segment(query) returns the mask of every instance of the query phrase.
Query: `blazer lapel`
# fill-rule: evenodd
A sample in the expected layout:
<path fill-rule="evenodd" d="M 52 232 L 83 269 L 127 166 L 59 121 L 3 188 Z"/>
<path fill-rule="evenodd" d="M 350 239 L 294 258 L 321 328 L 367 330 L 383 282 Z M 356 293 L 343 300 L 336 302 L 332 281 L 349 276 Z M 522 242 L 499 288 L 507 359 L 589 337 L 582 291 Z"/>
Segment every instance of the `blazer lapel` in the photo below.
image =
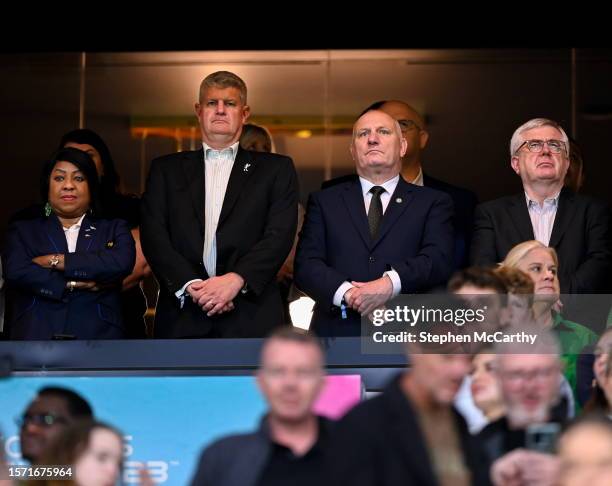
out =
<path fill-rule="evenodd" d="M 64 254 L 68 253 L 68 248 L 66 238 L 61 224 L 58 218 L 53 214 L 45 219 L 44 225 L 48 238 L 56 253 L 60 254 Z"/>
<path fill-rule="evenodd" d="M 361 185 L 359 179 L 356 179 L 352 184 L 348 185 L 342 193 L 342 196 L 351 219 L 359 234 L 363 240 L 365 245 L 370 248 L 372 244 L 365 208 Z"/>
<path fill-rule="evenodd" d="M 524 193 L 521 193 L 511 198 L 508 206 L 508 210 L 511 220 L 515 226 L 520 236 L 519 241 L 526 241 L 535 239 L 532 225 L 527 206 Z"/>
<path fill-rule="evenodd" d="M 374 247 L 379 243 L 394 225 L 406 209 L 414 196 L 412 195 L 413 187 L 410 183 L 409 185 L 401 176 L 395 190 L 384 213 L 381 226 L 377 240 L 374 243 Z"/>
<path fill-rule="evenodd" d="M 195 152 L 190 152 L 185 154 L 182 160 L 182 168 L 188 184 L 192 204 L 198 221 L 201 227 L 202 233 L 204 226 L 205 183 L 205 174 L 203 148 Z"/>
<path fill-rule="evenodd" d="M 247 180 L 256 169 L 257 164 L 248 152 L 239 147 L 232 169 L 226 190 L 218 225 L 220 227 L 224 220 L 228 217 L 237 201 Z"/>
<path fill-rule="evenodd" d="M 574 216 L 576 209 L 576 205 L 573 204 L 574 194 L 570 191 L 566 189 L 563 189 L 560 195 L 556 214 L 549 244 L 550 247 L 556 247 L 559 243 Z"/>
<path fill-rule="evenodd" d="M 83 251 L 89 251 L 92 244 L 97 238 L 98 233 L 97 230 L 97 223 L 93 221 L 86 215 L 82 220 L 77 241 L 76 248 L 76 252 Z"/>

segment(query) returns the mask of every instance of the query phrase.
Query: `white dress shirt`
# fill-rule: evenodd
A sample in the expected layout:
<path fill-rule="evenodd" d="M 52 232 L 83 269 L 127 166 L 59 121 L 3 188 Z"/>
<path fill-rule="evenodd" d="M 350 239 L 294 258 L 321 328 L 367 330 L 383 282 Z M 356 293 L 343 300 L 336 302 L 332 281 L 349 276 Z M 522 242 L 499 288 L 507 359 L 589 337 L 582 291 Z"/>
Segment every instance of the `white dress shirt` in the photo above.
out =
<path fill-rule="evenodd" d="M 528 210 L 532 224 L 535 239 L 548 247 L 558 207 L 560 192 L 553 197 L 545 199 L 542 205 L 532 199 L 525 193 Z"/>
<path fill-rule="evenodd" d="M 216 232 L 227 187 L 238 149 L 239 141 L 230 146 L 219 151 L 203 143 L 205 179 L 205 227 L 203 253 L 203 264 L 211 278 L 216 275 L 216 265 L 217 253 Z M 179 290 L 175 294 L 181 301 L 182 306 L 186 288 L 192 283 L 202 279 L 194 279 L 189 281 Z"/>
<path fill-rule="evenodd" d="M 392 195 L 396 188 L 399 181 L 399 175 L 398 175 L 379 186 L 386 190 L 380 196 L 384 214 L 389 204 Z M 359 176 L 366 214 L 368 213 L 370 204 L 373 196 L 369 189 L 377 185 Z M 401 280 L 398 273 L 393 269 L 382 274 L 389 277 L 393 286 L 393 292 L 392 297 L 396 297 L 401 291 Z M 344 295 L 353 285 L 349 282 L 345 280 L 339 287 L 335 293 L 333 299 L 333 305 L 340 306 Z"/>
<path fill-rule="evenodd" d="M 76 223 L 68 228 L 63 227 L 64 232 L 66 239 L 69 253 L 73 253 L 76 251 L 76 247 L 79 234 L 82 222 L 86 214 L 83 214 Z"/>

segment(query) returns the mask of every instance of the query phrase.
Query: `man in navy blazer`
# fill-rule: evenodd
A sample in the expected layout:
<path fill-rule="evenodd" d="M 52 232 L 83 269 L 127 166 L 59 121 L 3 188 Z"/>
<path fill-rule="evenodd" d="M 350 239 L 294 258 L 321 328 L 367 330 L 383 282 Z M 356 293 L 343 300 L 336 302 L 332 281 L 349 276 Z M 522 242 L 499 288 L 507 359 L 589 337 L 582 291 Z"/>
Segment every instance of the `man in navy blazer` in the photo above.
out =
<path fill-rule="evenodd" d="M 412 293 L 425 291 L 446 281 L 452 272 L 453 253 L 452 202 L 448 194 L 407 183 L 400 175 L 402 160 L 407 145 L 397 121 L 382 111 L 374 110 L 363 114 L 354 125 L 351 152 L 359 178 L 339 184 L 311 195 L 295 258 L 295 283 L 316 301 L 311 327 L 320 335 L 359 335 L 360 315 L 366 316 L 399 293 Z"/>
<path fill-rule="evenodd" d="M 403 101 L 395 100 L 384 100 L 372 103 L 362 113 L 372 110 L 381 110 L 397 120 L 407 143 L 406 153 L 402 156 L 402 164 L 401 175 L 408 182 L 416 185 L 423 186 L 447 193 L 453 199 L 454 209 L 453 223 L 455 244 L 454 257 L 454 269 L 460 269 L 466 267 L 468 263 L 468 256 L 471 240 L 474 211 L 478 201 L 476 194 L 469 190 L 435 178 L 423 171 L 422 164 L 423 152 L 429 142 L 429 134 L 424 117 L 413 107 Z M 322 184 L 322 189 L 341 182 L 358 178 L 353 174 L 326 181 Z"/>

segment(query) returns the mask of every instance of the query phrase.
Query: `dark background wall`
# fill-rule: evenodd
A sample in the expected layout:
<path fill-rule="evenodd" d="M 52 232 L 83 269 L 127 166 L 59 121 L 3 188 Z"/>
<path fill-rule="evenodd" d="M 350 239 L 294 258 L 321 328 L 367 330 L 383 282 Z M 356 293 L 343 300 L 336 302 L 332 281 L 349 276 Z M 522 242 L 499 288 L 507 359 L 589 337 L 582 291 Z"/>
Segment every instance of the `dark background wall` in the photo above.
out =
<path fill-rule="evenodd" d="M 78 126 L 82 99 L 85 125 L 99 132 L 110 146 L 127 191 L 140 193 L 150 158 L 177 150 L 178 142 L 171 137 L 149 136 L 144 141 L 133 133 L 138 120 L 162 124 L 169 118 L 194 121 L 193 108 L 200 80 L 215 69 L 230 69 L 244 78 L 249 88 L 249 101 L 254 116 L 277 120 L 274 135 L 277 151 L 293 156 L 300 175 L 302 201 L 325 177 L 350 172 L 352 165 L 348 152 L 350 120 L 375 99 L 402 99 L 412 103 L 427 115 L 431 137 L 424 163 L 432 175 L 475 190 L 483 201 L 520 190 L 519 181 L 509 167 L 508 143 L 514 129 L 531 117 L 544 116 L 557 120 L 578 139 L 585 155 L 586 173 L 584 192 L 612 202 L 609 147 L 612 131 L 612 49 L 522 49 L 420 50 L 193 52 L 87 53 L 84 72 L 80 67 L 80 53 L 0 54 L 0 237 L 4 237 L 9 214 L 38 200 L 38 174 L 41 163 L 55 148 L 62 134 Z M 326 129 L 307 138 L 297 138 L 286 120 L 314 120 Z M 183 140 L 183 148 L 199 144 L 199 140 Z M 333 120 L 339 117 L 346 121 L 334 130 Z"/>

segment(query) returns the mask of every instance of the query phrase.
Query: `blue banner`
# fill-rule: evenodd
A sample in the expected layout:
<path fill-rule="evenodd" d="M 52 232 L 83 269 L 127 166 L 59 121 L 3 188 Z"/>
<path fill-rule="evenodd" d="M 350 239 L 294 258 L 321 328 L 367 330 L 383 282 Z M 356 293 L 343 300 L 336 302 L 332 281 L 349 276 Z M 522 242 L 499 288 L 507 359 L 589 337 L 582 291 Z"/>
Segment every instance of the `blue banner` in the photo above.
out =
<path fill-rule="evenodd" d="M 9 463 L 22 465 L 19 443 L 19 432 L 14 419 L 20 417 L 39 389 L 48 386 L 60 386 L 74 390 L 89 402 L 97 419 L 117 427 L 125 436 L 125 461 L 124 484 L 138 484 L 138 469 L 145 466 L 154 481 L 165 486 L 183 486 L 189 483 L 202 447 L 223 435 L 253 431 L 267 407 L 251 376 L 223 377 L 141 377 L 129 376 L 124 377 L 14 377 L 0 380 L 0 430 L 3 434 L 2 444 Z"/>

